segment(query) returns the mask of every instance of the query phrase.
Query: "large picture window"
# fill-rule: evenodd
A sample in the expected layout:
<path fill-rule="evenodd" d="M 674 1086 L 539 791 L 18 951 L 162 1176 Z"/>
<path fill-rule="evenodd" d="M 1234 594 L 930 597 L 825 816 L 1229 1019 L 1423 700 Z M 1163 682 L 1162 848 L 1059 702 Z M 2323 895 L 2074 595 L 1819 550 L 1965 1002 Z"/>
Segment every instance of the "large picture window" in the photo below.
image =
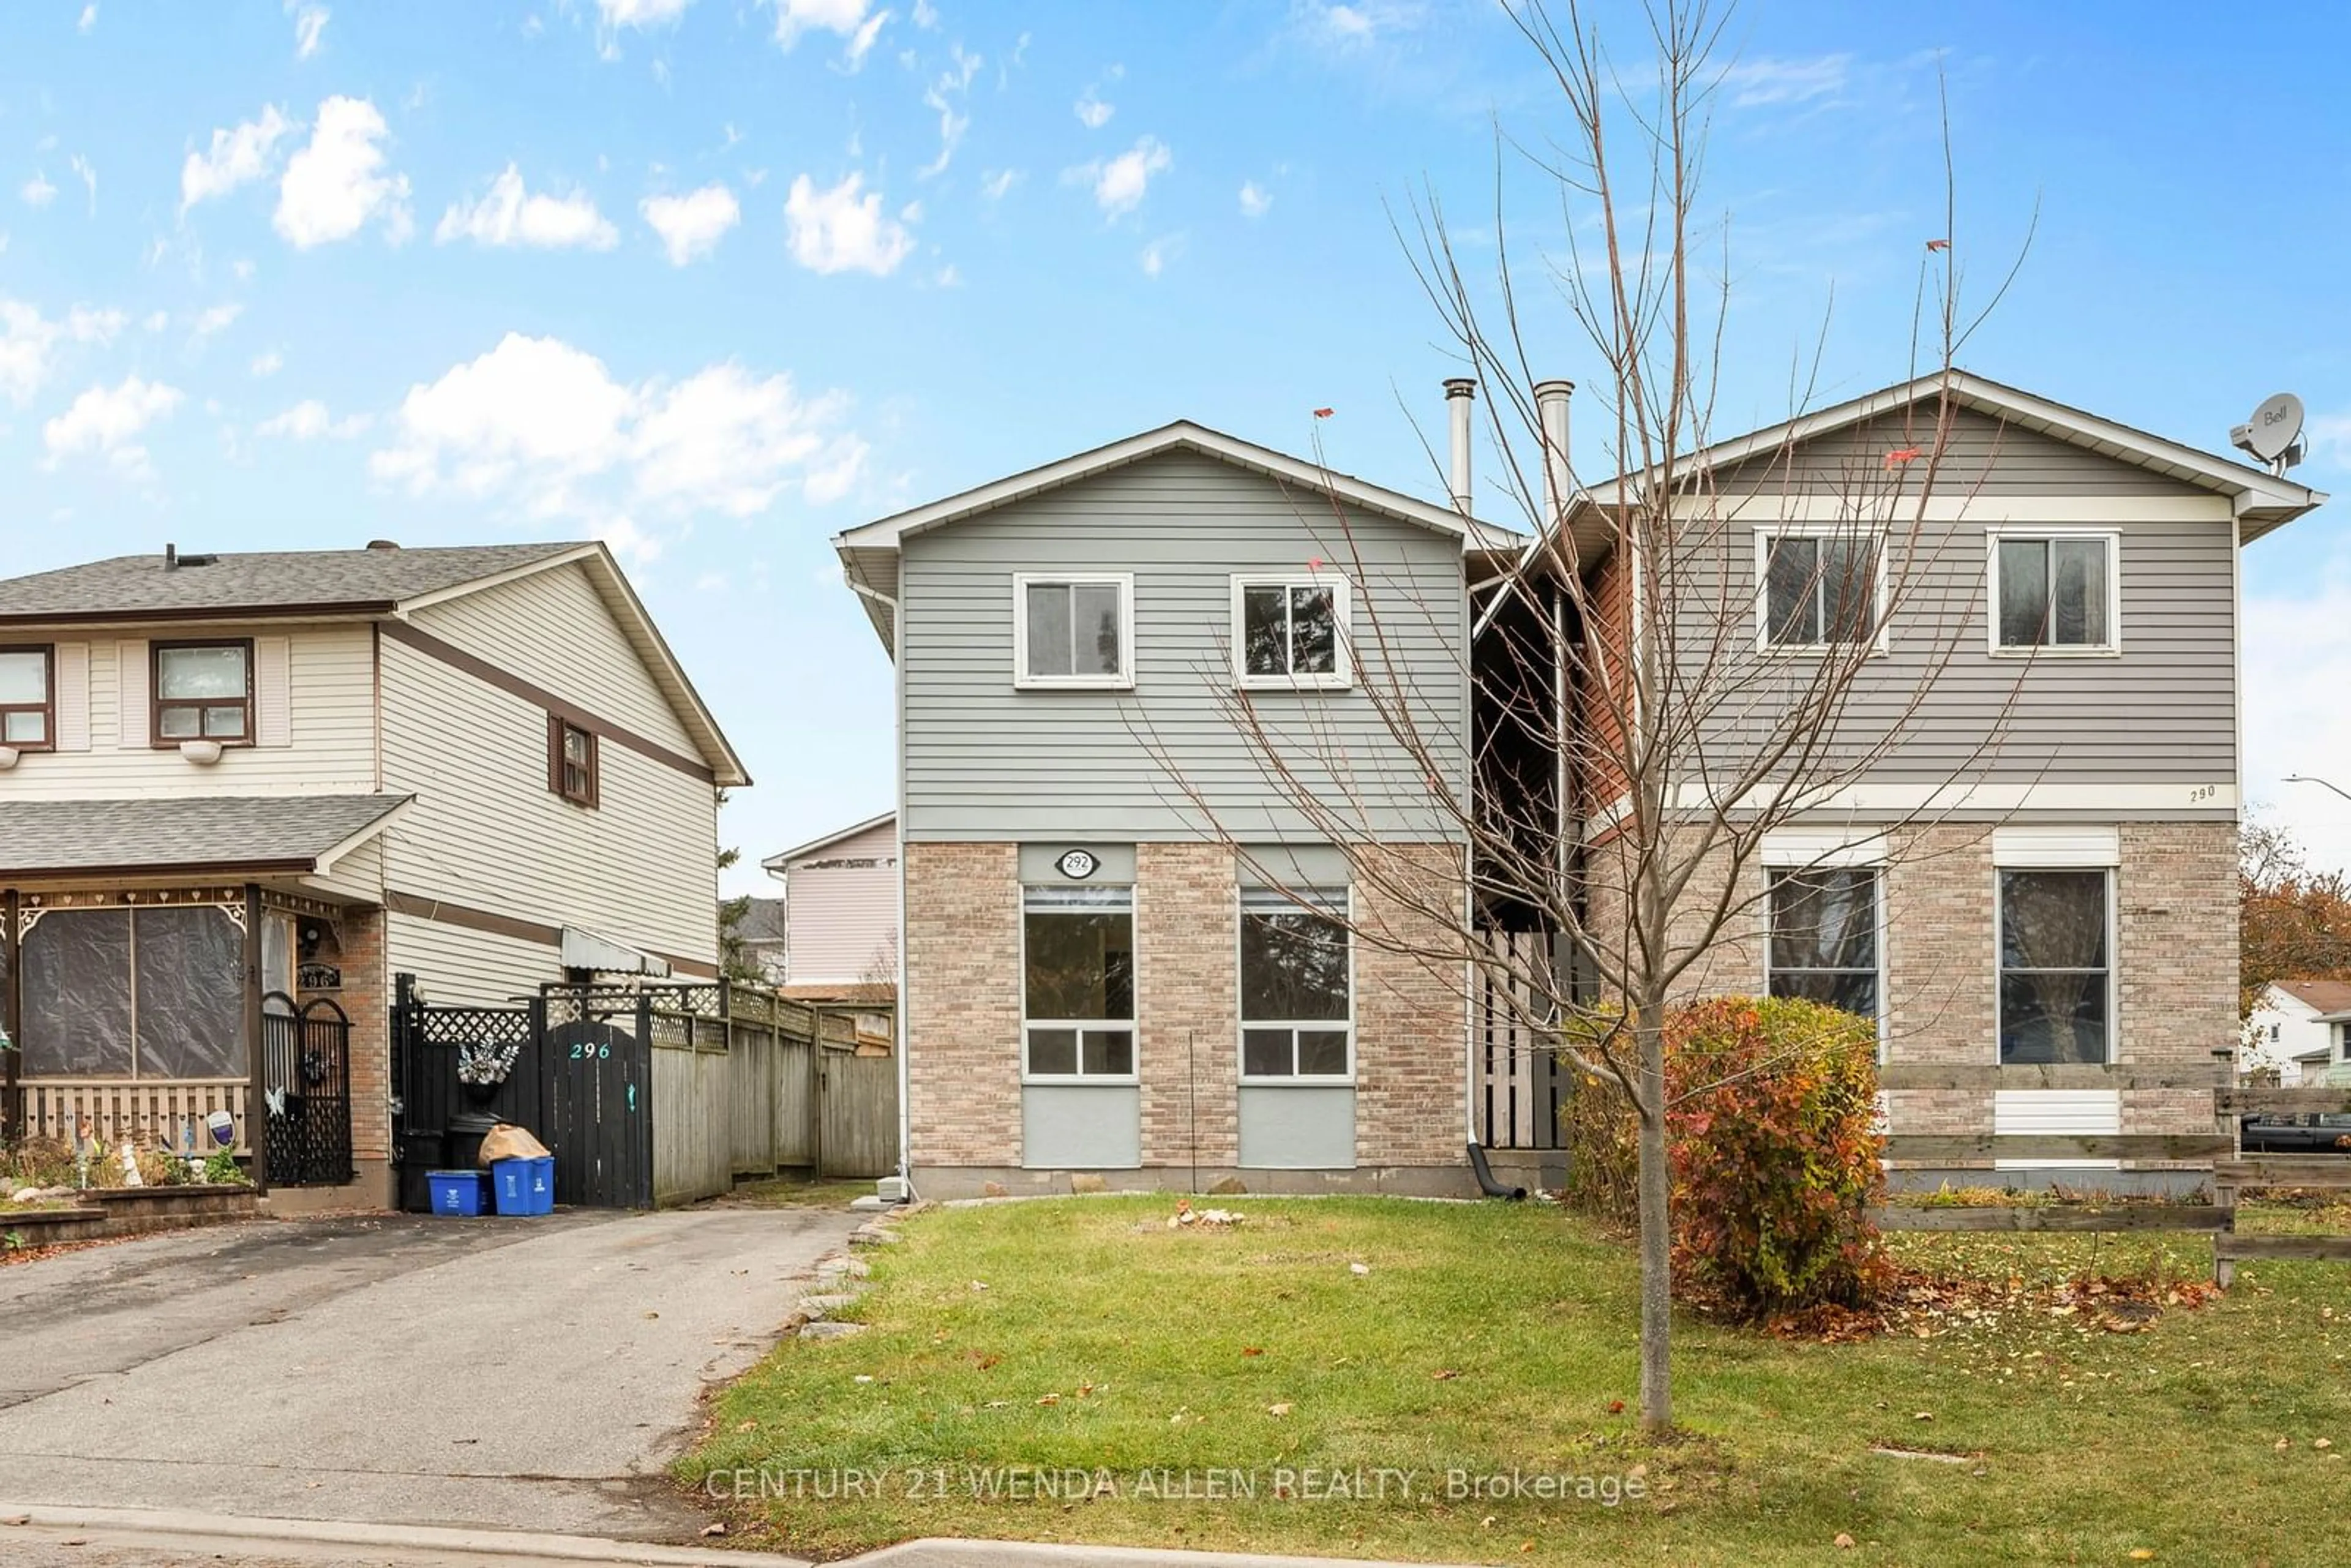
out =
<path fill-rule="evenodd" d="M 1016 576 L 1016 684 L 1023 686 L 1132 687 L 1132 583 L 1127 577 L 1113 575 L 1057 577 Z"/>
<path fill-rule="evenodd" d="M 152 743 L 160 747 L 173 747 L 189 740 L 208 739 L 226 745 L 250 745 L 253 734 L 252 645 L 248 641 L 214 643 L 158 643 L 153 644 Z"/>
<path fill-rule="evenodd" d="M 2107 1062 L 2112 1023 L 2110 873 L 2104 870 L 2003 870 L 1999 873 L 2000 929 L 2000 1055 L 2002 1065 Z"/>
<path fill-rule="evenodd" d="M 1234 579 L 1234 643 L 1237 677 L 1244 686 L 1337 687 L 1349 684 L 1347 582 L 1339 578 Z"/>
<path fill-rule="evenodd" d="M 1349 897 L 1344 888 L 1298 890 L 1245 888 L 1241 891 L 1238 936 L 1242 1076 L 1246 1079 L 1346 1079 L 1353 1074 L 1353 1027 L 1350 939 L 1344 921 Z"/>
<path fill-rule="evenodd" d="M 1996 646 L 2004 651 L 2112 652 L 2116 648 L 2116 537 L 2111 534 L 2064 534 L 2038 537 L 1994 535 L 1994 621 Z"/>
<path fill-rule="evenodd" d="M 1770 995 L 1819 1001 L 1876 1020 L 1880 1015 L 1878 873 L 1875 869 L 1835 868 L 1785 872 L 1771 883 L 1768 964 Z"/>
<path fill-rule="evenodd" d="M 16 749 L 46 750 L 54 746 L 53 654 L 49 646 L 0 648 L 0 744 Z"/>
<path fill-rule="evenodd" d="M 1766 533 L 1760 535 L 1761 560 L 1759 611 L 1762 645 L 1776 650 L 1802 650 L 1872 642 L 1878 633 L 1881 542 L 1876 535 L 1849 531 L 1832 533 Z"/>
<path fill-rule="evenodd" d="M 1131 1079 L 1135 1073 L 1134 956 L 1132 890 L 1124 887 L 1028 887 L 1023 894 L 1024 1062 L 1028 1077 L 1051 1079 Z"/>

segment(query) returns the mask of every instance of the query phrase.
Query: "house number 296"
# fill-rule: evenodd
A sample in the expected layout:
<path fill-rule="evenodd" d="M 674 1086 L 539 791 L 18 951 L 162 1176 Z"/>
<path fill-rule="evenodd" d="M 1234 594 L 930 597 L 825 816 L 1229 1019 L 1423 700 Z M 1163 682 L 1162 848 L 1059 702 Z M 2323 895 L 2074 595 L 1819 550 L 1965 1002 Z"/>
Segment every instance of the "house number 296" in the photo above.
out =
<path fill-rule="evenodd" d="M 592 1044 L 585 1042 L 574 1042 L 570 1048 L 570 1061 L 589 1061 L 608 1059 L 610 1055 L 610 1043 Z"/>

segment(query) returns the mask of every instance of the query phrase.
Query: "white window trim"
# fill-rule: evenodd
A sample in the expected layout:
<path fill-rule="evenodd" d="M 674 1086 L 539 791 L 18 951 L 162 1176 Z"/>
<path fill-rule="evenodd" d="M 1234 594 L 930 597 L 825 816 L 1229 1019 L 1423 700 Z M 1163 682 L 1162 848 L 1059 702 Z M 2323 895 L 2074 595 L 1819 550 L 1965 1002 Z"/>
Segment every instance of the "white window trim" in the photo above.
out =
<path fill-rule="evenodd" d="M 1887 543 L 1885 527 L 1849 521 L 1760 523 L 1754 528 L 1755 639 L 1758 653 L 1769 657 L 1818 657 L 1838 649 L 1865 645 L 1874 656 L 1889 653 L 1889 589 L 1886 568 Z M 1873 569 L 1875 638 L 1865 645 L 1834 642 L 1810 643 L 1775 643 L 1770 638 L 1768 564 L 1771 540 L 1781 538 L 1835 538 L 1856 539 L 1866 537 L 1876 549 Z"/>
<path fill-rule="evenodd" d="M 1284 574 L 1235 574 L 1230 580 L 1230 643 L 1233 673 L 1237 686 L 1243 689 L 1331 690 L 1349 688 L 1353 685 L 1351 582 L 1341 574 L 1309 572 Z M 1332 591 L 1335 623 L 1333 671 L 1326 674 L 1251 674 L 1245 668 L 1244 592 L 1248 588 L 1322 588 Z"/>
<path fill-rule="evenodd" d="M 1770 997 L 1773 966 L 1771 958 L 1771 923 L 1773 913 L 1770 894 L 1775 883 L 1786 875 L 1830 870 L 1866 870 L 1873 873 L 1873 906 L 1876 991 L 1876 1035 L 1878 1064 L 1886 1065 L 1890 1053 L 1890 1013 L 1888 946 L 1890 933 L 1884 841 L 1881 837 L 1867 843 L 1844 846 L 1823 858 L 1801 860 L 1774 858 L 1768 846 L 1763 862 L 1766 877 L 1766 894 L 1761 960 L 1762 995 Z"/>
<path fill-rule="evenodd" d="M 1241 984 L 1243 889 L 1237 884 L 1233 890 L 1232 922 L 1236 1026 L 1233 1042 L 1236 1081 L 1238 1087 L 1273 1089 L 1355 1087 L 1358 1078 L 1360 1043 L 1357 1030 L 1357 951 L 1353 940 L 1353 887 L 1347 886 L 1345 908 L 1338 916 L 1348 950 L 1347 1009 L 1343 1021 L 1328 1019 L 1290 1020 L 1248 1018 Z M 1250 1028 L 1287 1028 L 1293 1031 L 1292 1063 L 1296 1061 L 1295 1031 L 1301 1029 L 1322 1030 L 1343 1026 L 1346 1031 L 1348 1071 L 1343 1074 L 1251 1075 L 1246 1070 L 1246 1030 Z"/>
<path fill-rule="evenodd" d="M 2004 904 L 2001 890 L 2003 873 L 2012 871 L 2098 871 L 2104 873 L 2105 894 L 2106 1054 L 2104 1062 L 2086 1065 L 2115 1065 L 2119 1043 L 2119 982 L 2122 956 L 2119 949 L 2118 906 L 2119 867 L 2111 862 L 2085 858 L 2073 860 L 2001 860 L 1998 856 L 1992 872 L 1991 1009 L 1993 1023 L 1990 1046 L 1994 1066 L 2008 1066 L 2001 1055 Z"/>
<path fill-rule="evenodd" d="M 1121 572 L 1048 572 L 1015 573 L 1012 580 L 1012 614 L 1014 643 L 1014 685 L 1017 689 L 1131 690 L 1134 687 L 1134 575 Z M 1030 585 L 1114 585 L 1119 591 L 1121 672 L 1112 675 L 1035 675 L 1029 674 L 1027 594 Z"/>
<path fill-rule="evenodd" d="M 2008 660 L 2116 658 L 2122 653 L 2121 534 L 2119 529 L 2071 527 L 2044 527 L 2016 524 L 1986 528 L 1987 618 L 1987 646 L 1991 657 Z M 2100 644 L 2007 646 L 2001 643 L 2000 547 L 2004 538 L 2020 542 L 2094 538 L 2107 542 L 2107 643 Z"/>
<path fill-rule="evenodd" d="M 1029 887 L 1050 884 L 1016 883 L 1019 922 L 1019 965 L 1017 978 L 1020 992 L 1019 1032 L 1016 1046 L 1019 1080 L 1022 1086 L 1085 1087 L 1139 1086 L 1143 1042 L 1140 1022 L 1143 956 L 1138 939 L 1134 946 L 1135 1018 L 1129 1019 L 1064 1020 L 1030 1019 L 1027 1012 L 1026 980 L 1026 894 Z M 1031 1026 L 1049 1028 L 1127 1030 L 1134 1037 L 1132 1054 L 1134 1070 L 1125 1074 L 1072 1072 L 1062 1075 L 1030 1072 L 1027 1039 Z M 1131 939 L 1139 936 L 1139 890 L 1134 884 L 1123 884 L 1129 897 L 1124 910 L 1129 915 Z M 1082 1042 L 1081 1039 L 1079 1060 L 1082 1064 Z"/>

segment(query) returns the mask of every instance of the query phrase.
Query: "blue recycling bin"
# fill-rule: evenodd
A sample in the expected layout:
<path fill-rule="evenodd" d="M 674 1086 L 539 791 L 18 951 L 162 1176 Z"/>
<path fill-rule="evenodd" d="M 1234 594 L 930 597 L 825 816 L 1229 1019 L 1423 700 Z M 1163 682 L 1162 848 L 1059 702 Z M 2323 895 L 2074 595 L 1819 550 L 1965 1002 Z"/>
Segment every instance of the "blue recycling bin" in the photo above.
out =
<path fill-rule="evenodd" d="M 486 1183 L 479 1171 L 430 1171 L 427 1177 L 433 1213 L 445 1217 L 479 1217 L 485 1212 Z"/>
<path fill-rule="evenodd" d="M 536 1216 L 551 1214 L 553 1204 L 554 1173 L 552 1156 L 513 1158 L 493 1162 L 491 1175 L 496 1211 L 499 1216 Z"/>

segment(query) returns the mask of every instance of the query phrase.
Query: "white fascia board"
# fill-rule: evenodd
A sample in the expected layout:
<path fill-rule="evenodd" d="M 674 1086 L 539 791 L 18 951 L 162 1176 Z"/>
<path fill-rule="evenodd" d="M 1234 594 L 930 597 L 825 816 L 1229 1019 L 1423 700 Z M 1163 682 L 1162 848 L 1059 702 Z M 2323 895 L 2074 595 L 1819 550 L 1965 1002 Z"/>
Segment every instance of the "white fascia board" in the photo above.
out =
<path fill-rule="evenodd" d="M 314 859 L 310 875 L 323 875 L 330 872 L 336 863 L 350 852 L 378 837 L 404 814 L 416 798 L 410 794 L 364 827 L 323 851 Z"/>

